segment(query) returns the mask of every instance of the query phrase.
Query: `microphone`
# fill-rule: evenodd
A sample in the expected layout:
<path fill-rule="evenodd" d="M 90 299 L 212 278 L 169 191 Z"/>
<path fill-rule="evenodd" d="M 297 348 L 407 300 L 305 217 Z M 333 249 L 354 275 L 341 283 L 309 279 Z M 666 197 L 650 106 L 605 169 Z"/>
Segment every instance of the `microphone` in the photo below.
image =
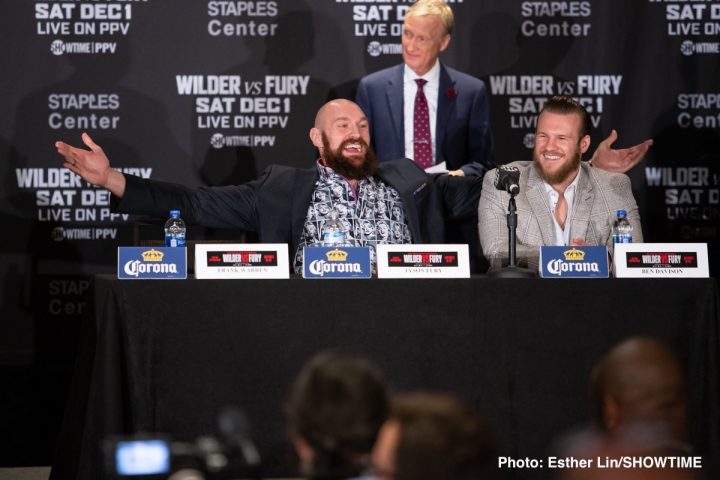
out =
<path fill-rule="evenodd" d="M 497 189 L 506 191 L 511 195 L 516 195 L 520 192 L 519 184 L 520 172 L 518 168 L 513 166 L 503 165 L 497 167 L 494 181 L 494 185 Z"/>

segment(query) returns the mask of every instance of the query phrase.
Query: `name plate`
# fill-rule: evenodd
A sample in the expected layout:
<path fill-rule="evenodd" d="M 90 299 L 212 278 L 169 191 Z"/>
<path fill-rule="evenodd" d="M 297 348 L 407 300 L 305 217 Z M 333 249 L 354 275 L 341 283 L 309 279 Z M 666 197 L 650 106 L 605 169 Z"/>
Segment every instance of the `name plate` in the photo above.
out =
<path fill-rule="evenodd" d="M 303 278 L 321 279 L 328 278 L 370 278 L 372 274 L 369 247 L 304 247 Z"/>
<path fill-rule="evenodd" d="M 378 278 L 469 278 L 470 274 L 468 244 L 407 244 L 399 245 L 395 244 L 387 245 L 383 244 L 376 247 L 377 255 Z"/>
<path fill-rule="evenodd" d="M 119 279 L 187 279 L 187 249 L 183 247 L 118 247 L 118 257 L 117 274 Z"/>
<path fill-rule="evenodd" d="M 540 250 L 540 273 L 542 278 L 609 278 L 608 252 L 606 246 L 542 246 Z"/>
<path fill-rule="evenodd" d="M 633 243 L 615 245 L 614 258 L 615 277 L 634 278 L 709 278 L 709 267 L 706 243 Z"/>
<path fill-rule="evenodd" d="M 195 276 L 199 279 L 285 279 L 289 278 L 288 244 L 195 244 Z"/>

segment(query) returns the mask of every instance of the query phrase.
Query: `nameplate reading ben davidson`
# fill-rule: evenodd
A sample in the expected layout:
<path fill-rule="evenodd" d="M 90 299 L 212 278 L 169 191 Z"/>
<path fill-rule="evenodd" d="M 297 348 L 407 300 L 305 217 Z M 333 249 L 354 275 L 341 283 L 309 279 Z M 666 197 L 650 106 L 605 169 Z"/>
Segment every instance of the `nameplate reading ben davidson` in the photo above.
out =
<path fill-rule="evenodd" d="M 633 243 L 629 244 L 619 244 L 615 246 L 614 260 L 615 264 L 615 272 L 617 277 L 645 278 L 704 278 L 709 277 L 709 266 L 707 252 L 707 244 L 703 243 Z"/>

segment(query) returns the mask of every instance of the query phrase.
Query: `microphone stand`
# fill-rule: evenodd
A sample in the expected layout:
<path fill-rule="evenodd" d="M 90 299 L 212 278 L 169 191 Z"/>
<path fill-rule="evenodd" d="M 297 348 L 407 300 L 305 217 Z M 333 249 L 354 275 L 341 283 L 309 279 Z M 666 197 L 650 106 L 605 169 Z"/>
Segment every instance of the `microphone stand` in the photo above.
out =
<path fill-rule="evenodd" d="M 533 278 L 538 276 L 536 271 L 517 266 L 516 247 L 516 240 L 517 218 L 515 197 L 516 193 L 510 193 L 510 197 L 507 216 L 508 236 L 509 240 L 508 244 L 509 252 L 509 265 L 501 269 L 489 271 L 487 275 L 494 278 Z"/>

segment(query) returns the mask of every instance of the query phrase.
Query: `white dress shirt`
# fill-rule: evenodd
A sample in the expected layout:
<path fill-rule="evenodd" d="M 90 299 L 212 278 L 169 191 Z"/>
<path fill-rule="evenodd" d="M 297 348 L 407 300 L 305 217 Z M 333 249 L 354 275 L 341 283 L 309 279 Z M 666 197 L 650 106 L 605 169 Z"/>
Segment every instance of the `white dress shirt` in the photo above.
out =
<path fill-rule="evenodd" d="M 555 210 L 559 197 L 558 192 L 546 182 L 543 182 L 548 196 L 554 227 L 555 236 L 554 234 L 555 246 L 565 246 L 569 245 L 571 239 L 569 237 L 571 228 L 575 194 L 579 180 L 580 172 L 579 168 L 572 183 L 568 186 L 564 192 L 564 197 L 567 204 L 567 214 L 564 229 L 560 226 L 555 216 Z"/>

